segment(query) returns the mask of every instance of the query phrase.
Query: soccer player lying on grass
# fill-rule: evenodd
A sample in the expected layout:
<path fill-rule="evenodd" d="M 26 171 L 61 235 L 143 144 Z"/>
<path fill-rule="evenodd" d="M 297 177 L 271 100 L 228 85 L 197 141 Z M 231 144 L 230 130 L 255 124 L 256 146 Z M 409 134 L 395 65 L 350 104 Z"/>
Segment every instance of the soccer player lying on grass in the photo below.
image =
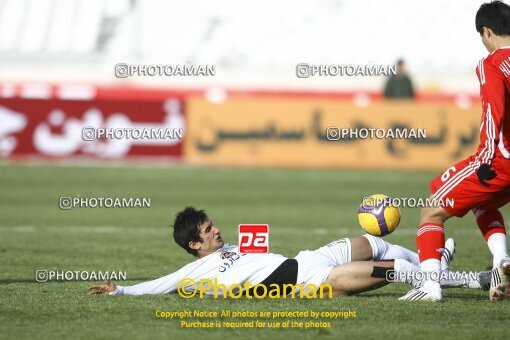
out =
<path fill-rule="evenodd" d="M 419 275 L 412 275 L 418 271 L 419 258 L 417 254 L 401 246 L 389 244 L 380 238 L 369 235 L 358 237 L 340 239 L 313 251 L 301 251 L 293 260 L 274 253 L 260 254 L 240 254 L 237 246 L 224 243 L 220 231 L 207 216 L 205 211 L 187 207 L 176 215 L 173 234 L 176 243 L 198 259 L 173 273 L 158 279 L 131 286 L 118 286 L 108 280 L 103 284 L 89 287 L 88 294 L 133 295 L 173 293 L 177 291 L 179 281 L 185 278 L 193 279 L 197 284 L 202 279 L 217 280 L 218 295 L 222 295 L 233 285 L 244 285 L 248 281 L 252 286 L 260 284 L 265 286 L 268 291 L 284 285 L 294 285 L 301 284 L 304 289 L 318 287 L 322 284 L 331 285 L 333 295 L 351 294 L 376 289 L 389 283 L 387 276 L 389 272 L 395 277 L 394 282 L 409 283 L 417 287 L 421 284 Z M 442 285 L 479 289 L 487 289 L 490 284 L 490 272 L 464 276 L 457 275 L 457 279 L 442 280 Z M 442 260 L 445 271 L 454 253 L 454 243 L 451 238 L 446 245 Z M 194 285 L 183 288 L 188 291 L 196 291 Z M 206 294 L 214 294 L 211 288 Z"/>

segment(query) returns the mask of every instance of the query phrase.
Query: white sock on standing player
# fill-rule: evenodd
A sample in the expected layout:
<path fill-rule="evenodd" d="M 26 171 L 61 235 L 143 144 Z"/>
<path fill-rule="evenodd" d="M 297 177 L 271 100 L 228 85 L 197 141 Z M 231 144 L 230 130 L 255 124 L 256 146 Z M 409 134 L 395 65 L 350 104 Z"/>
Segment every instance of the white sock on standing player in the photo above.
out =
<path fill-rule="evenodd" d="M 422 288 L 432 291 L 441 296 L 441 288 L 439 280 L 441 271 L 441 265 L 440 260 L 436 259 L 428 259 L 420 263 L 420 269 L 423 271 L 426 278 Z"/>
<path fill-rule="evenodd" d="M 505 234 L 501 233 L 494 233 L 487 239 L 487 244 L 493 256 L 493 267 L 495 268 L 499 266 L 502 260 L 509 257 L 507 251 L 507 239 Z"/>

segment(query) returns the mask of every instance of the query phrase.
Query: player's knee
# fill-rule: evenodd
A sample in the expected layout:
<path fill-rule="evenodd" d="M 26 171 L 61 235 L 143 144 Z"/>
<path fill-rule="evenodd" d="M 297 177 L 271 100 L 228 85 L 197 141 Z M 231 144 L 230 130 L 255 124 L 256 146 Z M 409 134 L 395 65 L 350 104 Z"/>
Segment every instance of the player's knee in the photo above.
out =
<path fill-rule="evenodd" d="M 365 255 L 369 254 L 369 258 L 357 259 L 352 258 L 352 261 L 364 261 L 373 259 L 374 260 L 381 260 L 385 255 L 390 245 L 379 237 L 372 236 L 372 235 L 367 234 L 362 236 L 365 240 L 368 245 L 368 249 L 365 250 Z"/>
<path fill-rule="evenodd" d="M 421 222 L 433 222 L 442 224 L 448 217 L 448 213 L 441 207 L 425 207 L 421 209 Z"/>
<path fill-rule="evenodd" d="M 421 211 L 421 221 L 426 220 L 432 217 L 433 216 L 433 212 L 428 208 L 422 208 Z"/>
<path fill-rule="evenodd" d="M 358 237 L 350 239 L 351 245 L 351 261 L 366 261 L 372 259 L 376 253 L 373 243 L 375 243 L 377 238 L 368 234 Z"/>

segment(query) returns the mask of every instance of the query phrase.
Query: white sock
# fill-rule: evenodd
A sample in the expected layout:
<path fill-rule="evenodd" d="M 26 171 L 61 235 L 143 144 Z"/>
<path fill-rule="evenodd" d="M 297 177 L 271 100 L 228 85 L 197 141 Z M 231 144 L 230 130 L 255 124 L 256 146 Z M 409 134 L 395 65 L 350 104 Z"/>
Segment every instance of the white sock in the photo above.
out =
<path fill-rule="evenodd" d="M 423 272 L 425 272 L 425 281 L 422 287 L 430 291 L 437 292 L 435 293 L 441 295 L 441 287 L 439 282 L 441 270 L 440 260 L 436 259 L 429 259 L 420 263 L 420 267 Z"/>
<path fill-rule="evenodd" d="M 419 271 L 419 267 L 416 265 L 406 260 L 398 258 L 394 260 L 394 268 L 395 272 L 393 282 L 400 283 L 406 283 L 411 284 L 415 287 L 420 287 L 422 283 L 421 279 L 424 276 L 416 275 L 414 274 Z"/>
<path fill-rule="evenodd" d="M 429 272 L 440 272 L 441 266 L 440 261 L 441 260 L 432 258 L 433 259 L 428 259 L 420 263 L 420 268 L 422 271 Z"/>
<path fill-rule="evenodd" d="M 501 233 L 493 233 L 486 242 L 493 256 L 493 266 L 494 268 L 498 267 L 503 259 L 508 258 L 507 247 L 507 239 L 505 234 Z"/>
<path fill-rule="evenodd" d="M 382 238 L 373 236 L 368 234 L 363 235 L 369 242 L 372 248 L 373 260 L 403 259 L 416 265 L 419 265 L 419 259 L 418 254 L 406 248 L 396 245 L 391 244 L 383 240 Z"/>

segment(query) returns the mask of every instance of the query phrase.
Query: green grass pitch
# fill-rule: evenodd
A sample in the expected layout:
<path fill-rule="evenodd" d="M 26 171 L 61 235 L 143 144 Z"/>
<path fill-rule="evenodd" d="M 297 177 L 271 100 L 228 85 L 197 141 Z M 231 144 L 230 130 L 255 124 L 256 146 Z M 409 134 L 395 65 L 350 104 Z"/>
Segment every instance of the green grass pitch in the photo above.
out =
<path fill-rule="evenodd" d="M 185 300 L 174 294 L 162 296 L 86 296 L 85 291 L 90 282 L 79 281 L 35 283 L 36 269 L 59 270 L 126 271 L 128 281 L 121 283 L 128 285 L 166 275 L 194 259 L 173 243 L 170 225 L 176 212 L 189 204 L 206 209 L 227 242 L 236 243 L 238 223 L 266 223 L 270 225 L 270 251 L 292 257 L 303 249 L 314 249 L 335 239 L 363 234 L 357 222 L 357 209 L 362 197 L 376 192 L 398 197 L 427 197 L 428 181 L 437 174 L 430 172 L 411 172 L 233 169 L 206 169 L 194 168 L 33 166 L 4 164 L 0 168 L 0 338 L 168 338 L 172 339 L 225 338 L 253 339 L 428 338 L 432 337 L 472 339 L 506 337 L 510 303 L 489 303 L 487 292 L 452 289 L 443 291 L 444 301 L 440 303 L 404 303 L 397 300 L 411 286 L 393 285 L 355 296 L 318 300 L 193 299 Z M 214 311 L 229 310 L 277 311 L 288 310 L 340 311 L 349 309 L 357 312 L 357 318 L 333 320 L 329 329 L 221 329 L 206 330 L 181 328 L 179 321 L 155 318 L 155 311 L 204 310 Z M 457 240 L 457 254 L 451 268 L 455 270 L 481 270 L 491 264 L 491 257 L 471 214 L 462 219 L 453 219 L 447 223 L 447 235 Z M 79 208 L 66 211 L 58 209 L 59 196 L 104 197 L 151 197 L 151 207 L 144 209 Z M 386 240 L 414 249 L 416 228 L 419 218 L 419 209 L 402 209 L 400 228 Z M 509 220 L 510 209 L 506 207 L 501 210 Z"/>

